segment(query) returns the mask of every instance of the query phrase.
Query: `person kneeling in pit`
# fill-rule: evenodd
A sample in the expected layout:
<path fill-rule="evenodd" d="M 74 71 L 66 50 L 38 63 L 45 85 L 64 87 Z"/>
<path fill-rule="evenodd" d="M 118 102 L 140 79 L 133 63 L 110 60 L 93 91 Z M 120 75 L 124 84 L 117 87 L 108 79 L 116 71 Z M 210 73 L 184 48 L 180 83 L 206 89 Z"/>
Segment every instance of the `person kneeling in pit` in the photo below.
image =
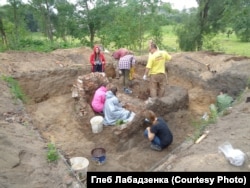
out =
<path fill-rule="evenodd" d="M 110 90 L 106 92 L 106 98 L 103 109 L 104 117 L 103 125 L 106 126 L 112 125 L 116 125 L 117 120 L 122 120 L 125 122 L 130 122 L 132 121 L 134 116 L 135 116 L 135 113 L 128 110 L 122 107 L 122 105 L 119 101 L 116 95 L 117 91 L 118 91 L 116 86 L 115 88 L 114 85 Z"/>

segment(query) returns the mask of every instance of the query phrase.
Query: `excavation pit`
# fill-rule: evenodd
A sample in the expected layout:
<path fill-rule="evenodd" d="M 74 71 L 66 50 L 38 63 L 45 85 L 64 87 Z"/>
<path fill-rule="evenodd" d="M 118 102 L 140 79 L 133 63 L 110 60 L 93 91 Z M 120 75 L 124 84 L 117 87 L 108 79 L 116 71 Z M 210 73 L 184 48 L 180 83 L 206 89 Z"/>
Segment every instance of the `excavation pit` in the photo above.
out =
<path fill-rule="evenodd" d="M 249 76 L 247 72 L 247 64 L 243 61 L 235 61 L 228 56 L 222 56 L 225 58 L 220 62 L 228 64 L 227 70 L 219 70 L 219 64 L 213 63 L 214 59 L 221 57 L 211 54 L 202 53 L 193 58 L 190 54 L 177 55 L 173 55 L 173 61 L 168 64 L 168 76 L 169 82 L 167 86 L 167 93 L 165 97 L 157 101 L 157 106 L 151 106 L 155 111 L 167 121 L 174 136 L 173 144 L 168 148 L 160 152 L 155 152 L 150 149 L 150 143 L 143 136 L 144 128 L 142 122 L 140 126 L 131 126 L 131 129 L 123 130 L 118 130 L 114 127 L 104 128 L 100 134 L 93 134 L 89 120 L 95 115 L 91 109 L 87 107 L 83 117 L 80 113 L 79 102 L 72 97 L 72 86 L 78 76 L 89 74 L 90 70 L 88 65 L 88 61 L 77 61 L 73 62 L 75 56 L 71 55 L 70 57 L 65 53 L 61 53 L 48 56 L 48 62 L 53 60 L 53 66 L 38 67 L 38 61 L 35 66 L 30 67 L 29 71 L 15 70 L 12 74 L 19 82 L 29 100 L 25 107 L 32 120 L 32 124 L 39 132 L 42 138 L 47 142 L 54 141 L 66 159 L 75 156 L 83 156 L 89 159 L 92 157 L 89 151 L 93 148 L 97 148 L 102 147 L 106 149 L 108 160 L 104 166 L 89 165 L 88 170 L 93 171 L 149 171 L 154 170 L 157 165 L 163 160 L 168 160 L 168 156 L 177 151 L 184 142 L 192 141 L 193 135 L 196 129 L 194 121 L 199 119 L 208 109 L 209 105 L 214 102 L 216 96 L 221 87 L 225 86 L 230 88 L 230 95 L 237 96 L 245 87 Z M 141 80 L 145 66 L 145 62 L 138 62 L 136 69 L 138 77 L 134 80 L 133 91 L 133 95 L 127 95 L 119 92 L 118 97 L 129 105 L 133 109 L 141 109 L 146 108 L 144 101 L 148 96 L 147 89 L 149 84 Z M 205 61 L 203 65 L 201 58 L 210 60 L 211 67 L 217 70 L 216 75 L 206 69 Z M 109 78 L 111 82 L 118 85 L 121 91 L 123 81 Z M 242 73 L 238 73 L 231 71 L 233 66 L 242 67 Z M 85 99 L 90 102 L 90 97 Z M 87 60 L 89 53 L 86 53 Z M 177 97 L 183 100 L 176 100 Z M 78 53 L 84 49 L 79 49 Z"/>

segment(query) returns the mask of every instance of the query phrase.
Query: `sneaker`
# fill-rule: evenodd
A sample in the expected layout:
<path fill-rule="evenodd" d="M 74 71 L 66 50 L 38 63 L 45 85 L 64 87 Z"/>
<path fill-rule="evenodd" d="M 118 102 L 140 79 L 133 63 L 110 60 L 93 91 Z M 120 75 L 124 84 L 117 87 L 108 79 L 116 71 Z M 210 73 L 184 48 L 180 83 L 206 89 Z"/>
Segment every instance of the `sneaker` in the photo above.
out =
<path fill-rule="evenodd" d="M 154 144 L 151 144 L 151 148 L 152 150 L 161 151 L 163 149 L 159 146 Z"/>
<path fill-rule="evenodd" d="M 131 94 L 132 92 L 130 89 L 126 88 L 125 87 L 124 92 L 127 94 Z"/>

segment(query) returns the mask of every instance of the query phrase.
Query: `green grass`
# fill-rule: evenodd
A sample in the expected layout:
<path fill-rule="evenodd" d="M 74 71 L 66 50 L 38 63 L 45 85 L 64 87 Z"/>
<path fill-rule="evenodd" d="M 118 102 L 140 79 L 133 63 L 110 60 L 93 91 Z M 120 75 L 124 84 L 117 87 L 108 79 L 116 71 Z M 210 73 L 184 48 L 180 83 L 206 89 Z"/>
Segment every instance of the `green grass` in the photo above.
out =
<path fill-rule="evenodd" d="M 249 56 L 250 58 L 250 49 L 249 51 L 250 46 L 250 42 L 242 42 L 238 40 L 235 34 L 233 34 L 229 36 L 231 37 L 227 38 L 226 34 L 219 33 L 215 38 L 219 43 L 223 49 L 226 54 L 240 55 L 245 56 Z"/>
<path fill-rule="evenodd" d="M 195 130 L 192 136 L 191 137 L 192 140 L 195 141 L 205 132 L 206 127 L 210 125 L 210 124 L 214 124 L 216 121 L 217 117 L 209 117 L 209 119 L 208 120 L 200 119 L 193 120 L 191 123 L 191 125 L 195 127 Z"/>
<path fill-rule="evenodd" d="M 229 54 L 237 55 L 246 56 L 250 57 L 250 42 L 242 42 L 237 38 L 235 34 L 231 34 L 229 38 L 227 36 L 225 33 L 219 33 L 213 40 L 217 41 L 220 47 L 224 53 Z M 174 33 L 174 26 L 165 26 L 161 28 L 164 34 L 163 41 L 163 45 L 169 47 L 173 48 L 171 49 L 166 49 L 171 52 L 177 51 L 176 52 L 180 51 L 177 41 L 177 37 Z"/>
<path fill-rule="evenodd" d="M 195 141 L 204 133 L 206 128 L 210 125 L 216 123 L 219 116 L 219 114 L 217 112 L 215 105 L 211 104 L 213 105 L 210 105 L 210 113 L 208 115 L 208 119 L 204 119 L 202 118 L 198 119 L 194 119 L 191 121 L 191 125 L 194 126 L 195 130 L 191 138 L 194 142 Z"/>
<path fill-rule="evenodd" d="M 27 99 L 25 95 L 20 87 L 18 83 L 14 78 L 7 76 L 2 76 L 1 79 L 8 83 L 9 88 L 10 86 L 11 92 L 15 100 L 19 99 L 25 103 L 26 101 L 27 103 Z"/>
<path fill-rule="evenodd" d="M 168 51 L 170 51 L 175 52 L 180 51 L 177 41 L 177 39 L 176 34 L 175 36 L 173 29 L 174 31 L 174 27 L 172 26 L 165 26 L 161 28 L 163 29 L 162 30 L 164 34 L 162 45 L 163 43 L 163 46 L 166 46 Z"/>
<path fill-rule="evenodd" d="M 58 160 L 59 159 L 59 155 L 55 146 L 53 143 L 48 143 L 48 145 L 47 158 L 48 162 L 53 162 Z"/>

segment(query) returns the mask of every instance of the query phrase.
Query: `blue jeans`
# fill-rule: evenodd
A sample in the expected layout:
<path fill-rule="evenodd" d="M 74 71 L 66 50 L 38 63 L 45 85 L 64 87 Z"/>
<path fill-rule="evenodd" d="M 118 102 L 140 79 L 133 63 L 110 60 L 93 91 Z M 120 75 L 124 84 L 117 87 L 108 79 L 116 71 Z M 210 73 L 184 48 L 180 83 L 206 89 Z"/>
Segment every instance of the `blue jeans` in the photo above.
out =
<path fill-rule="evenodd" d="M 104 72 L 103 69 L 103 65 L 101 64 L 96 64 L 98 65 L 94 65 L 93 70 L 93 72 Z"/>
<path fill-rule="evenodd" d="M 152 144 L 157 145 L 161 147 L 161 143 L 159 137 L 155 136 L 153 140 L 151 142 Z M 145 128 L 144 135 L 147 139 L 148 137 L 148 130 L 146 129 Z"/>

